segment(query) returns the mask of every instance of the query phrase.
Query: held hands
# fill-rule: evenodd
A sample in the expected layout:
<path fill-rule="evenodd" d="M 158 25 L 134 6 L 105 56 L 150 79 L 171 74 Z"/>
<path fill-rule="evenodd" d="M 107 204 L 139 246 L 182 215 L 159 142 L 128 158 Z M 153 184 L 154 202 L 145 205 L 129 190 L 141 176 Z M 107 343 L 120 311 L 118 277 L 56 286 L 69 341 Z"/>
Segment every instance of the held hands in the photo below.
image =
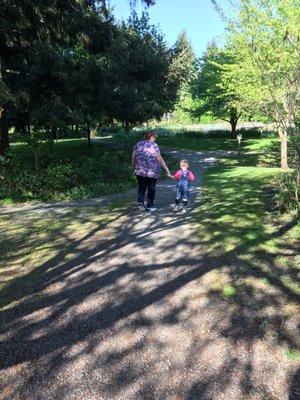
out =
<path fill-rule="evenodd" d="M 169 171 L 166 173 L 166 176 L 172 179 L 174 179 L 176 178 L 172 175 L 171 175 Z"/>

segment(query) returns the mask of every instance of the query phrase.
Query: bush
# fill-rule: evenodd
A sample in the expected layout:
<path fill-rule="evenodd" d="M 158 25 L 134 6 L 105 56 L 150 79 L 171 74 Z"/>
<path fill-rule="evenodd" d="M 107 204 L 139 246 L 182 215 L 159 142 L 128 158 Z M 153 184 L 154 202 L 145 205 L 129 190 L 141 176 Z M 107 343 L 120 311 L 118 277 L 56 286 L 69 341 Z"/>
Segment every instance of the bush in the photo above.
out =
<path fill-rule="evenodd" d="M 132 172 L 131 165 L 130 154 L 122 151 L 105 151 L 96 147 L 91 150 L 87 149 L 85 153 L 81 150 L 77 152 L 69 153 L 64 153 L 44 154 L 40 156 L 38 170 L 35 169 L 34 161 L 29 158 L 24 162 L 22 154 L 21 159 L 10 155 L 0 160 L 0 200 L 4 203 L 13 201 L 36 200 L 57 200 L 80 199 L 112 193 L 125 190 L 132 186 L 135 182 Z"/>
<path fill-rule="evenodd" d="M 276 184 L 276 190 L 275 201 L 277 206 L 281 212 L 286 212 L 293 211 L 297 210 L 299 214 L 299 206 L 300 208 L 299 199 L 300 193 L 299 188 L 296 181 L 296 171 L 291 173 L 286 173 Z"/>

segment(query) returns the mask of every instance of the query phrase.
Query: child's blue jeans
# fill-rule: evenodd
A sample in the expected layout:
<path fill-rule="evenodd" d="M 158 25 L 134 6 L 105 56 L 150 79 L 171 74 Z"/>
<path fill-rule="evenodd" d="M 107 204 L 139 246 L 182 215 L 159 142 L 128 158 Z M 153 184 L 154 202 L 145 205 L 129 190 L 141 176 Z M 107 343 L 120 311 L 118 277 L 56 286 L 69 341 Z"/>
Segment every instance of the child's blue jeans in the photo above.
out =
<path fill-rule="evenodd" d="M 189 198 L 189 192 L 190 184 L 188 179 L 186 178 L 181 178 L 177 184 L 176 197 L 175 201 L 176 205 L 180 205 L 179 204 L 182 199 L 183 204 L 186 206 Z"/>

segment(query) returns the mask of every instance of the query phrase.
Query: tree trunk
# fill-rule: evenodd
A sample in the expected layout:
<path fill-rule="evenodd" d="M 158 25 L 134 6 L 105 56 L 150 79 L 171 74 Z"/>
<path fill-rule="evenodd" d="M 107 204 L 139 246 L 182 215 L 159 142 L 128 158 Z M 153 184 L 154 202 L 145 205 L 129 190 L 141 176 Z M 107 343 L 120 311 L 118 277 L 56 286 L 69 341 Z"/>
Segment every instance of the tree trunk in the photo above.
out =
<path fill-rule="evenodd" d="M 3 108 L 1 108 L 0 111 L 0 134 L 1 132 L 0 139 L 0 154 L 3 155 L 8 148 L 9 146 L 9 135 L 8 122 L 6 116 L 6 110 Z"/>
<path fill-rule="evenodd" d="M 39 167 L 39 158 L 37 149 L 35 149 L 34 152 L 35 169 L 35 172 L 38 173 Z"/>
<path fill-rule="evenodd" d="M 286 169 L 288 168 L 287 151 L 287 132 L 284 128 L 280 127 L 279 128 L 279 135 L 281 142 L 281 167 L 282 169 Z"/>
<path fill-rule="evenodd" d="M 235 135 L 236 131 L 237 121 L 238 123 L 238 118 L 235 116 L 231 116 L 230 119 L 231 131 L 232 135 Z"/>
<path fill-rule="evenodd" d="M 130 129 L 130 127 L 128 123 L 126 123 L 123 125 L 125 132 L 125 138 L 126 136 L 125 143 L 125 150 L 128 150 L 129 145 L 128 140 L 129 133 Z"/>
<path fill-rule="evenodd" d="M 300 148 L 296 142 L 295 149 L 295 153 L 296 173 L 295 192 L 295 196 L 297 208 L 297 214 L 299 221 L 300 219 L 300 195 L 299 197 L 300 191 Z"/>
<path fill-rule="evenodd" d="M 91 147 L 91 132 L 90 123 L 87 119 L 86 121 L 87 135 L 88 142 L 88 146 Z"/>
<path fill-rule="evenodd" d="M 52 139 L 53 141 L 57 141 L 57 127 L 55 126 L 51 126 L 51 131 Z"/>

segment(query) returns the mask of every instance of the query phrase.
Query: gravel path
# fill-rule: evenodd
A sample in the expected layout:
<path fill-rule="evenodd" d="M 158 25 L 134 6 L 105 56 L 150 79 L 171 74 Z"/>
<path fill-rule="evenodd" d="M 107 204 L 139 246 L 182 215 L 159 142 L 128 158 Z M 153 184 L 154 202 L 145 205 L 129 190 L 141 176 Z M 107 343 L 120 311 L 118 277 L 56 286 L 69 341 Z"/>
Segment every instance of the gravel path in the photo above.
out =
<path fill-rule="evenodd" d="M 45 268 L 42 296 L 30 296 L 4 312 L 7 323 L 2 329 L 0 350 L 1 366 L 0 400 L 82 400 L 137 400 L 141 399 L 184 400 L 255 400 L 287 400 L 291 371 L 288 362 L 284 361 L 281 348 L 272 336 L 262 336 L 255 319 L 239 310 L 232 304 L 215 296 L 208 288 L 216 269 L 226 268 L 222 261 L 202 253 L 195 230 L 192 211 L 185 215 L 175 215 L 171 207 L 174 199 L 174 181 L 166 180 L 158 183 L 157 198 L 158 211 L 152 214 L 130 211 L 127 218 L 111 223 L 109 236 L 101 238 L 91 236 L 77 245 L 75 258 L 61 261 L 59 256 Z M 200 170 L 213 160 L 204 160 L 217 154 L 171 151 L 175 157 L 190 159 L 192 169 L 198 177 L 191 194 L 192 208 L 197 204 L 196 194 L 201 193 Z M 56 204 L 22 206 L 22 211 L 46 211 L 50 208 L 63 209 L 72 207 L 74 202 L 62 205 Z M 104 205 L 105 200 L 76 203 L 76 205 Z M 2 213 L 14 212 L 12 207 L 2 208 Z"/>

